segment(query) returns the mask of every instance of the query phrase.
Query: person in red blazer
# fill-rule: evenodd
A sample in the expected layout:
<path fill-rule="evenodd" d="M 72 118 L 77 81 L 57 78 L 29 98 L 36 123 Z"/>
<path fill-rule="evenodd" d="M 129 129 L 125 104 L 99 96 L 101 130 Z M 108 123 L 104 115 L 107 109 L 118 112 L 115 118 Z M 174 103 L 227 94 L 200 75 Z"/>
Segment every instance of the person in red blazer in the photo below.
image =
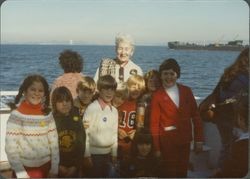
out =
<path fill-rule="evenodd" d="M 193 139 L 192 135 L 194 134 L 194 148 L 196 152 L 202 151 L 203 139 L 203 132 L 202 125 L 197 106 L 194 96 L 190 88 L 176 82 L 180 75 L 180 67 L 175 59 L 170 58 L 166 60 L 160 65 L 159 69 L 162 87 L 153 93 L 151 104 L 152 107 L 151 112 L 151 117 L 150 128 L 153 138 L 155 153 L 157 157 L 162 157 L 163 161 L 163 165 L 164 177 L 187 177 L 187 173 L 189 161 L 190 147 L 190 143 Z"/>

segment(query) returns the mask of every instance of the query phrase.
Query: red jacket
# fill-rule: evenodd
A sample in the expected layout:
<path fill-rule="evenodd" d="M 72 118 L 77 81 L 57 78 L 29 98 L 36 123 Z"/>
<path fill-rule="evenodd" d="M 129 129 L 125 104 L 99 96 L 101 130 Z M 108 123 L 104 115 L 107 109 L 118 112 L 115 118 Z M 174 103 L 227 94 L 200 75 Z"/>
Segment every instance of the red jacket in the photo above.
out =
<path fill-rule="evenodd" d="M 163 87 L 159 89 L 153 94 L 151 104 L 151 120 L 150 127 L 153 137 L 154 144 L 156 151 L 160 150 L 159 140 L 161 135 L 166 135 L 170 138 L 177 144 L 184 144 L 190 142 L 192 139 L 192 122 L 194 129 L 194 139 L 197 143 L 197 141 L 203 141 L 203 132 L 202 125 L 198 110 L 197 105 L 192 92 L 190 88 L 181 84 L 177 84 L 179 91 L 179 109 L 175 104 L 168 95 Z M 175 126 L 177 130 L 165 131 L 163 127 L 168 127 L 171 126 Z"/>

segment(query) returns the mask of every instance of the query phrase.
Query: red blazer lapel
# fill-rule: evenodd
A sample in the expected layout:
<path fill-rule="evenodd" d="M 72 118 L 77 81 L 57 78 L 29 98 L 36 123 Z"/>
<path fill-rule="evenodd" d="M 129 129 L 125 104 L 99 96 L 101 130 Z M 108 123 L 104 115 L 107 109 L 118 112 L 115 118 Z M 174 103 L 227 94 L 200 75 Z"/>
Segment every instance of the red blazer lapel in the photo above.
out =
<path fill-rule="evenodd" d="M 176 105 L 167 93 L 165 89 L 163 88 L 162 87 L 162 91 L 164 94 L 164 98 L 167 98 L 168 101 L 171 102 L 171 106 L 174 106 L 178 111 L 178 107 Z"/>
<path fill-rule="evenodd" d="M 177 85 L 179 92 L 179 106 L 178 111 L 181 112 L 182 112 L 182 111 L 185 106 L 185 96 L 186 98 L 185 93 L 185 89 L 182 87 L 183 86 L 177 83 Z"/>

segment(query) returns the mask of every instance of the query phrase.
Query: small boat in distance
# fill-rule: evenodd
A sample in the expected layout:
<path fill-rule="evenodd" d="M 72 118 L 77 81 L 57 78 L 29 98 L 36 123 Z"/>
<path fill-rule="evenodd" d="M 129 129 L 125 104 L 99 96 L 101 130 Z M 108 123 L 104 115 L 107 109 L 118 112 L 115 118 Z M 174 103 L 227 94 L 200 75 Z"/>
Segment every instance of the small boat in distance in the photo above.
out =
<path fill-rule="evenodd" d="M 235 41 L 230 41 L 226 44 L 221 44 L 217 43 L 205 45 L 202 45 L 194 43 L 185 43 L 177 41 L 172 42 L 168 42 L 168 46 L 170 49 L 183 50 L 212 50 L 217 51 L 215 50 L 222 51 L 240 51 L 244 49 L 244 48 L 248 46 L 249 45 L 243 45 L 243 40 L 233 40 Z"/>

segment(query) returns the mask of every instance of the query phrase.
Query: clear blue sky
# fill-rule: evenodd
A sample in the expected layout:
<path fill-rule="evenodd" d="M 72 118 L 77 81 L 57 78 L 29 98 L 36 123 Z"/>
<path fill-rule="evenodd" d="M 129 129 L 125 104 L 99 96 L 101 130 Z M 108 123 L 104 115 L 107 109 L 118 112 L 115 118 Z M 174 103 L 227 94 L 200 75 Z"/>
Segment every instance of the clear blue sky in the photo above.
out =
<path fill-rule="evenodd" d="M 229 40 L 239 39 L 244 40 L 244 44 L 249 42 L 249 8 L 247 3 L 242 0 L 8 0 L 1 5 L 1 37 L 2 43 L 63 43 L 68 44 L 71 39 L 74 44 L 114 44 L 114 38 L 117 33 L 122 32 L 131 34 L 135 40 L 136 44 L 155 45 L 166 45 L 168 41 L 175 41 L 175 40 L 201 43 L 218 42 L 226 42 Z"/>

